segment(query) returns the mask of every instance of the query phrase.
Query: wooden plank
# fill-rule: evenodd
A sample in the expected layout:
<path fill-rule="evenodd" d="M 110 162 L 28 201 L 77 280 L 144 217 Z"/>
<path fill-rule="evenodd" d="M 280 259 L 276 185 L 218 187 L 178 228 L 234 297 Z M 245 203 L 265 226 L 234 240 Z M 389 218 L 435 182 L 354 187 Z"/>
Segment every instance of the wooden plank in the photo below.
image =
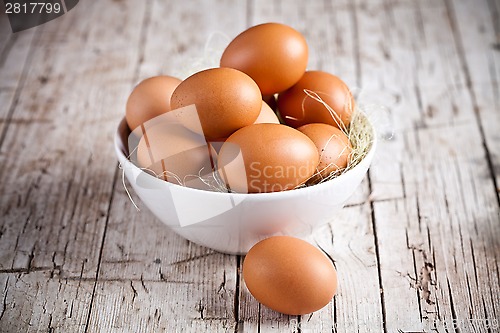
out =
<path fill-rule="evenodd" d="M 84 332 L 93 288 L 94 282 L 58 279 L 59 271 L 46 270 L 30 272 L 29 274 L 23 273 L 0 274 L 0 296 L 3 301 L 0 305 L 0 332 Z"/>
<path fill-rule="evenodd" d="M 414 9 L 409 2 L 400 2 L 387 5 L 382 1 L 361 1 L 356 3 L 354 11 L 358 25 L 359 43 L 359 61 L 361 68 L 361 84 L 368 98 L 381 93 L 383 98 L 376 98 L 372 103 L 384 106 L 391 106 L 388 110 L 395 135 L 389 140 L 380 140 L 377 157 L 370 170 L 370 183 L 372 191 L 370 197 L 374 202 L 371 207 L 374 211 L 375 254 L 379 268 L 377 273 L 381 293 L 379 299 L 382 306 L 382 331 L 393 332 L 400 328 L 418 331 L 420 327 L 419 318 L 418 298 L 416 292 L 410 289 L 405 273 L 397 274 L 397 272 L 410 272 L 409 267 L 414 264 L 406 252 L 405 238 L 400 238 L 402 232 L 380 227 L 380 217 L 376 214 L 378 202 L 391 202 L 405 196 L 405 190 L 401 181 L 402 175 L 401 164 L 404 154 L 401 130 L 416 117 L 412 111 L 416 103 L 412 87 L 408 85 L 413 82 L 411 70 L 413 64 L 410 56 L 413 52 L 411 44 Z M 375 111 L 372 117 L 378 120 L 383 118 L 381 108 Z M 384 97 L 393 95 L 397 102 L 389 105 Z M 393 234 L 395 238 L 389 241 L 383 236 Z M 386 267 L 392 268 L 389 273 Z M 399 255 L 390 256 L 395 253 Z"/>
<path fill-rule="evenodd" d="M 31 62 L 30 52 L 37 29 L 32 29 L 14 34 L 10 30 L 7 18 L 5 14 L 0 14 L 0 67 L 0 105 L 3 105 L 0 109 L 0 147 L 5 135 L 8 124 L 12 121 L 11 117 L 19 97 L 17 93 L 21 90 L 17 87 L 22 87 L 26 78 L 27 69 Z"/>
<path fill-rule="evenodd" d="M 467 319 L 477 319 L 476 325 L 481 325 L 481 320 L 495 318 L 495 306 L 499 301 L 498 294 L 499 284 L 496 260 L 500 251 L 500 245 L 496 236 L 500 231 L 498 220 L 498 212 L 493 191 L 487 191 L 491 186 L 490 179 L 482 176 L 487 169 L 484 160 L 484 152 L 479 151 L 471 152 L 471 148 L 480 145 L 479 130 L 472 131 L 466 125 L 447 129 L 432 129 L 409 135 L 409 156 L 421 155 L 418 160 L 409 158 L 405 165 L 405 169 L 416 170 L 408 181 L 412 186 L 409 196 L 416 196 L 413 211 L 417 211 L 418 219 L 408 219 L 413 226 L 408 228 L 408 246 L 416 256 L 421 257 L 420 264 L 416 262 L 416 267 L 425 272 L 427 266 L 436 275 L 429 280 L 435 285 L 430 291 L 435 288 L 436 296 L 428 302 L 422 302 L 423 316 L 427 313 L 434 313 L 435 319 L 441 327 L 454 319 L 464 321 L 463 325 L 471 324 Z M 455 140 L 452 147 L 446 144 L 441 144 L 431 151 L 426 148 L 432 142 L 445 142 L 447 137 L 457 137 L 465 130 L 469 132 L 468 136 Z M 422 284 L 422 276 L 418 282 Z"/>
<path fill-rule="evenodd" d="M 57 314 L 65 308 L 58 303 L 65 297 L 64 289 L 59 297 L 52 290 L 65 283 L 57 279 L 64 278 L 70 285 L 80 285 L 80 280 L 95 278 L 110 199 L 116 173 L 111 166 L 116 164 L 111 143 L 116 122 L 122 112 L 116 108 L 116 100 L 127 95 L 138 53 L 131 45 L 137 45 L 139 40 L 138 26 L 142 24 L 141 5 L 109 1 L 82 5 L 60 18 L 44 25 L 32 55 L 32 61 L 1 150 L 1 163 L 0 180 L 3 189 L 0 199 L 2 219 L 0 274 L 25 274 L 31 285 L 46 289 L 56 303 L 52 312 Z M 7 308 L 3 317 L 11 331 L 26 331 L 30 322 L 36 331 L 39 320 L 38 310 L 29 311 L 32 301 L 24 296 L 31 289 L 29 284 L 10 284 L 7 295 L 14 296 L 8 301 L 17 306 Z M 93 282 L 86 282 L 87 294 L 81 298 L 85 303 L 73 319 L 66 319 L 68 325 L 86 322 L 91 307 Z M 126 26 L 116 30 L 93 22 L 104 22 L 111 16 L 118 22 L 129 22 Z M 34 273 L 40 271 L 58 271 L 58 276 L 50 278 Z M 47 312 L 41 324 L 51 315 Z M 15 121 L 28 118 L 29 122 Z"/>
<path fill-rule="evenodd" d="M 372 183 L 372 192 L 371 196 L 373 200 L 382 200 L 404 197 L 404 190 L 400 179 L 401 171 L 400 165 L 403 149 L 402 140 L 398 140 L 397 135 L 410 128 L 418 128 L 424 126 L 436 126 L 447 123 L 457 123 L 473 120 L 473 111 L 462 107 L 458 113 L 459 106 L 470 104 L 470 99 L 460 83 L 465 83 L 465 76 L 461 74 L 459 60 L 452 44 L 441 41 L 453 38 L 451 34 L 442 34 L 436 24 L 422 23 L 422 17 L 426 20 L 430 11 L 436 19 L 443 20 L 444 7 L 430 1 L 422 2 L 422 9 L 426 14 L 421 16 L 419 7 L 415 8 L 412 2 L 402 1 L 398 2 L 360 1 L 358 14 L 362 76 L 370 79 L 363 79 L 363 89 L 369 97 L 375 97 L 372 102 L 389 107 L 390 123 L 396 134 L 391 140 L 380 140 L 379 155 L 375 161 L 370 174 Z M 374 111 L 375 122 L 384 127 L 386 120 L 382 112 Z M 377 35 L 372 32 L 382 30 Z M 376 98 L 377 93 L 383 98 Z"/>
<path fill-rule="evenodd" d="M 490 266 L 497 258 L 498 244 L 487 235 L 499 232 L 493 221 L 498 221 L 498 208 L 495 202 L 491 179 L 483 176 L 488 170 L 485 153 L 481 148 L 481 138 L 475 119 L 474 108 L 466 87 L 466 79 L 448 21 L 448 10 L 444 3 L 416 2 L 362 2 L 358 5 L 362 75 L 372 78 L 367 84 L 373 89 L 394 89 L 403 99 L 391 112 L 394 119 L 396 135 L 389 143 L 383 143 L 380 148 L 393 158 L 385 164 L 377 164 L 370 172 L 374 201 L 375 222 L 383 288 L 387 331 L 398 330 L 418 330 L 423 320 L 424 328 L 436 323 L 441 328 L 455 320 L 465 320 L 470 317 L 481 319 L 486 317 L 497 300 L 477 287 L 483 277 L 477 277 L 473 268 L 476 264 L 494 271 L 485 279 L 494 283 L 487 288 L 497 289 L 496 266 Z M 380 20 L 383 31 L 376 40 L 365 37 L 377 29 Z M 486 244 L 492 248 L 491 252 L 482 251 Z"/>
<path fill-rule="evenodd" d="M 137 52 L 129 46 L 131 40 L 138 41 L 137 29 L 126 29 L 119 35 L 100 26 L 90 24 L 91 20 L 100 21 L 104 11 L 130 21 L 130 25 L 140 25 L 142 18 L 134 14 L 138 7 L 130 6 L 124 10 L 123 5 L 102 3 L 88 8 L 87 17 L 71 12 L 57 20 L 57 25 L 46 25 L 39 46 L 33 56 L 34 60 L 12 119 L 33 119 L 26 124 L 13 122 L 8 131 L 2 150 L 3 167 L 0 176 L 4 189 L 1 208 L 6 219 L 4 226 L 7 230 L 0 242 L 3 248 L 15 248 L 2 257 L 1 268 L 8 269 L 35 267 L 49 267 L 63 265 L 67 274 L 80 274 L 84 265 L 84 275 L 94 275 L 97 265 L 97 250 L 89 255 L 88 248 L 99 248 L 101 241 L 115 171 L 107 166 L 115 161 L 110 143 L 116 117 L 121 112 L 115 108 L 117 97 L 125 95 L 132 72 L 128 66 L 133 62 Z M 82 39 L 90 45 L 87 52 L 81 50 Z M 108 45 L 111 38 L 115 41 L 113 49 Z M 106 94 L 101 91 L 103 84 L 107 86 Z M 66 257 L 72 257 L 71 261 L 65 262 Z M 77 69 L 68 74 L 70 68 Z"/>
<path fill-rule="evenodd" d="M 225 290 L 215 286 L 216 280 L 200 274 L 197 284 L 186 281 L 169 282 L 133 281 L 114 281 L 98 282 L 95 301 L 99 306 L 94 308 L 89 328 L 90 332 L 179 332 L 234 332 L 235 321 L 232 313 L 226 312 L 232 307 L 221 302 L 218 297 L 224 297 Z M 198 288 L 206 288 L 207 294 L 201 294 Z"/>
<path fill-rule="evenodd" d="M 466 1 L 457 0 L 452 2 L 447 2 L 456 30 L 455 38 L 457 42 L 463 65 L 465 69 L 470 90 L 484 141 L 484 145 L 488 153 L 488 161 L 492 175 L 495 179 L 496 188 L 500 205 L 500 137 L 498 133 L 500 129 L 500 86 L 500 56 L 499 52 L 500 46 L 499 40 L 500 18 L 498 9 L 500 5 L 496 2 L 481 1 L 479 5 Z M 461 23 L 465 19 L 470 20 L 473 24 L 467 26 Z"/>

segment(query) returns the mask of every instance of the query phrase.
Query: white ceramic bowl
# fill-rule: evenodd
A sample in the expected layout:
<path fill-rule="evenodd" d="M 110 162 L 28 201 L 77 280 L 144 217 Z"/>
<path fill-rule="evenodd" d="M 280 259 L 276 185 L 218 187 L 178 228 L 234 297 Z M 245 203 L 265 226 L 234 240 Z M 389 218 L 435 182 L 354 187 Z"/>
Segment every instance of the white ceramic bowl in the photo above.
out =
<path fill-rule="evenodd" d="M 334 179 L 316 185 L 282 192 L 245 194 L 213 192 L 184 187 L 161 180 L 141 170 L 128 159 L 127 139 L 130 132 L 124 118 L 120 123 L 115 136 L 115 150 L 120 164 L 130 184 L 145 205 L 152 211 L 154 215 L 178 234 L 191 241 L 224 253 L 239 254 L 246 253 L 255 243 L 272 235 L 287 235 L 304 238 L 311 234 L 314 229 L 332 220 L 361 182 L 368 169 L 373 157 L 376 146 L 376 136 L 373 132 L 373 143 L 367 155 L 357 166 Z"/>

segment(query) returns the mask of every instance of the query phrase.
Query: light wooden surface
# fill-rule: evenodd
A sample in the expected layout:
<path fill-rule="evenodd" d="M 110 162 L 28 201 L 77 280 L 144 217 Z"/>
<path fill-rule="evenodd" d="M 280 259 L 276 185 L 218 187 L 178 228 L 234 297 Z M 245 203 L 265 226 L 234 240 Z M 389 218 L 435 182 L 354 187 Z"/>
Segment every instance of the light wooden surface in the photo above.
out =
<path fill-rule="evenodd" d="M 0 16 L 0 332 L 428 332 L 499 332 L 500 320 L 500 4 L 497 0 L 391 0 L 293 1 L 265 0 L 149 1 L 102 0 L 82 2 L 68 14 L 39 27 L 12 35 L 5 14 Z M 111 142 L 131 88 L 138 80 L 157 74 L 178 74 L 188 59 L 200 58 L 209 34 L 219 31 L 231 38 L 249 26 L 270 20 L 290 24 L 306 36 L 311 50 L 309 68 L 327 70 L 340 76 L 367 102 L 388 107 L 380 115 L 381 129 L 395 135 L 381 142 L 373 167 L 348 206 L 313 238 L 334 259 L 339 275 L 339 292 L 330 304 L 314 314 L 300 317 L 280 315 L 260 305 L 250 295 L 239 273 L 244 258 L 221 254 L 186 241 L 162 225 L 134 196 L 142 210 L 137 212 L 126 196 Z"/>

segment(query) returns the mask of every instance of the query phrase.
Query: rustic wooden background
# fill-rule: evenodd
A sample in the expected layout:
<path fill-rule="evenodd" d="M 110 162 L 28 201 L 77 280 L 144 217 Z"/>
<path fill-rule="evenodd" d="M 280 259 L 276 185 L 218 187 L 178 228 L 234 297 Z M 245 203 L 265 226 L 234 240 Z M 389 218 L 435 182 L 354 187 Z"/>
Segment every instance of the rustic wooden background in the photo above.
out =
<path fill-rule="evenodd" d="M 0 332 L 200 332 L 418 332 L 498 332 L 500 324 L 500 198 L 500 2 L 496 0 L 349 0 L 299 1 L 261 0 L 153 1 L 98 0 L 82 2 L 65 16 L 35 28 L 12 35 L 5 13 L 0 16 Z M 306 36 L 311 50 L 309 68 L 334 72 L 376 105 L 386 105 L 394 136 L 380 144 L 376 160 L 362 186 L 341 214 L 332 217 L 332 223 L 315 235 L 315 241 L 335 259 L 340 281 L 339 292 L 328 306 L 311 315 L 299 317 L 281 315 L 261 306 L 251 297 L 240 276 L 242 257 L 221 254 L 188 242 L 167 229 L 139 202 L 142 211 L 136 211 L 124 191 L 112 144 L 115 129 L 123 114 L 127 95 L 138 80 L 161 73 L 175 73 L 190 59 L 201 56 L 208 35 L 219 30 L 231 38 L 249 26 L 266 21 L 278 21 L 292 25 Z"/>

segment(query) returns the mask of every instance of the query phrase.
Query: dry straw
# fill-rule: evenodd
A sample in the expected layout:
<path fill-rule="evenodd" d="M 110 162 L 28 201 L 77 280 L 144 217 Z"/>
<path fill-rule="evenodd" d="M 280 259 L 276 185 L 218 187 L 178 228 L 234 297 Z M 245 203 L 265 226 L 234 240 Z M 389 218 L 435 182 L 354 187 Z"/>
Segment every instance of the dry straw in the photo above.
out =
<path fill-rule="evenodd" d="M 351 152 L 348 158 L 348 165 L 344 168 L 339 168 L 334 163 L 327 165 L 324 169 L 318 170 L 305 183 L 298 186 L 300 188 L 310 186 L 328 181 L 333 179 L 352 169 L 360 163 L 365 157 L 372 146 L 374 138 L 374 130 L 368 119 L 367 115 L 362 111 L 360 106 L 347 105 L 347 109 L 354 108 L 349 126 L 345 126 L 338 113 L 321 98 L 317 92 L 305 89 L 304 92 L 307 95 L 304 100 L 308 97 L 320 103 L 327 109 L 337 126 L 348 138 L 352 148 Z M 333 166 L 336 166 L 335 170 L 326 176 L 322 175 L 323 171 Z M 302 107 L 304 113 L 304 102 L 303 101 Z M 332 136 L 328 142 L 335 137 Z M 338 155 L 343 155 L 343 151 Z"/>

